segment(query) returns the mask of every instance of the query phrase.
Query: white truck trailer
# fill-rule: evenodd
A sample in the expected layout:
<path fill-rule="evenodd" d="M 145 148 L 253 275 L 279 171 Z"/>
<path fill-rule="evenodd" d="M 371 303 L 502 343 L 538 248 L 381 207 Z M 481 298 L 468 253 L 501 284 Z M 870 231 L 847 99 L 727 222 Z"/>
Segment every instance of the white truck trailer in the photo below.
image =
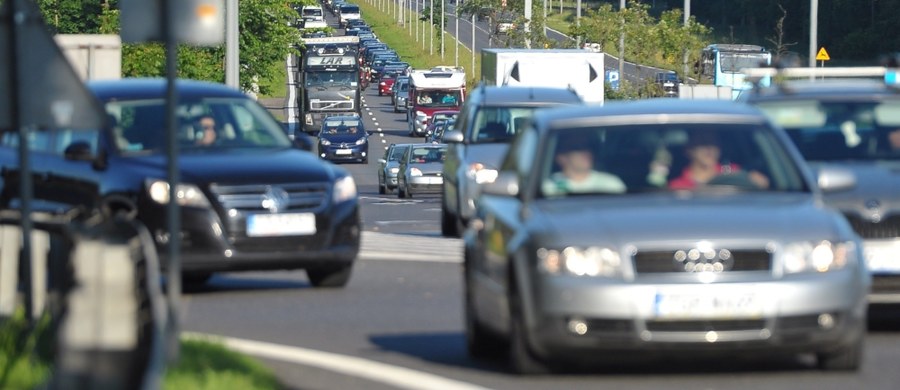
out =
<path fill-rule="evenodd" d="M 571 88 L 588 104 L 604 104 L 605 53 L 579 49 L 509 49 L 487 48 L 481 50 L 482 82 L 488 85 L 497 85 Z"/>

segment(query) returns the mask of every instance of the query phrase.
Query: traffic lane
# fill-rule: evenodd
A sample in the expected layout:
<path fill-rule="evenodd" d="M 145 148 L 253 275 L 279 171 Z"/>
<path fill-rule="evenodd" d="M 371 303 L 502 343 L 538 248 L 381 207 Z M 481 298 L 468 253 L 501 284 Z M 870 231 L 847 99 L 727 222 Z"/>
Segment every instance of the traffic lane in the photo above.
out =
<path fill-rule="evenodd" d="M 900 379 L 894 364 L 900 341 L 900 334 L 895 330 L 868 334 L 864 365 L 858 373 L 824 373 L 812 367 L 810 359 L 741 360 L 739 349 L 726 359 L 697 360 L 687 357 L 642 363 L 611 365 L 594 371 L 530 378 L 511 375 L 502 360 L 472 360 L 466 356 L 462 317 L 462 285 L 460 264 L 400 261 L 363 260 L 358 262 L 348 287 L 339 290 L 310 288 L 302 271 L 216 275 L 207 286 L 184 294 L 184 330 L 276 343 L 352 356 L 412 369 L 496 389 L 593 389 L 597 388 L 636 389 L 722 389 L 757 389 L 761 388 L 792 389 L 892 389 Z M 346 376 L 317 371 L 317 383 L 342 383 L 341 389 L 365 389 L 365 383 L 357 387 Z M 288 364 L 275 370 L 293 370 Z M 303 382 L 303 376 L 294 379 Z"/>
<path fill-rule="evenodd" d="M 399 199 L 396 190 L 388 194 L 377 194 L 377 159 L 382 158 L 385 148 L 392 143 L 412 143 L 423 142 L 422 138 L 408 136 L 408 126 L 405 113 L 395 113 L 389 96 L 378 96 L 376 91 L 370 88 L 365 93 L 364 111 L 366 112 L 364 120 L 365 124 L 376 131 L 375 141 L 370 145 L 371 165 L 363 170 L 351 169 L 352 173 L 359 183 L 364 183 L 360 188 L 361 213 L 364 230 L 383 232 L 438 236 L 440 231 L 440 194 L 416 194 L 410 199 Z"/>

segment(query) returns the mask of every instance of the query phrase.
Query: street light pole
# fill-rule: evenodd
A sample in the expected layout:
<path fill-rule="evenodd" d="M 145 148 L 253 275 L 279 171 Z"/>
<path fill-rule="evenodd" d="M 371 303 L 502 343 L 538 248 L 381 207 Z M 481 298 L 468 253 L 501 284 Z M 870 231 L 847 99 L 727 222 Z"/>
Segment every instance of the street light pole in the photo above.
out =
<path fill-rule="evenodd" d="M 441 32 L 440 39 L 440 48 L 442 61 L 444 60 L 445 48 L 445 0 L 441 0 L 441 4 L 442 8 L 440 13 L 441 29 L 440 27 Z"/>
<path fill-rule="evenodd" d="M 576 27 L 580 27 L 581 11 L 581 7 L 582 3 L 581 0 L 577 0 L 576 9 Z M 580 48 L 581 46 L 581 38 L 580 34 L 576 36 L 576 47 Z"/>
<path fill-rule="evenodd" d="M 811 0 L 810 23 L 809 57 L 808 63 L 810 68 L 814 68 L 816 64 L 817 43 L 818 5 L 818 0 Z M 812 79 L 815 77 L 811 75 L 810 78 Z"/>
<path fill-rule="evenodd" d="M 684 28 L 687 30 L 690 24 L 689 22 L 691 10 L 691 0 L 684 0 Z M 683 54 L 683 68 L 682 79 L 687 80 L 688 71 L 688 67 L 689 53 L 687 48 L 685 48 Z"/>
<path fill-rule="evenodd" d="M 459 37 L 459 15 L 456 7 L 454 7 L 455 21 L 455 59 L 454 66 L 459 67 L 459 48 L 460 44 Z"/>
<path fill-rule="evenodd" d="M 620 0 L 620 25 L 621 29 L 619 41 L 619 76 L 620 80 L 624 80 L 624 47 L 625 29 L 624 11 L 626 7 L 626 0 Z"/>
<path fill-rule="evenodd" d="M 430 47 L 430 54 L 433 55 L 434 49 L 433 39 L 434 37 L 434 25 L 433 20 L 434 14 L 433 9 L 434 5 L 434 1 L 432 0 L 429 8 L 430 12 L 429 21 L 429 25 Z"/>

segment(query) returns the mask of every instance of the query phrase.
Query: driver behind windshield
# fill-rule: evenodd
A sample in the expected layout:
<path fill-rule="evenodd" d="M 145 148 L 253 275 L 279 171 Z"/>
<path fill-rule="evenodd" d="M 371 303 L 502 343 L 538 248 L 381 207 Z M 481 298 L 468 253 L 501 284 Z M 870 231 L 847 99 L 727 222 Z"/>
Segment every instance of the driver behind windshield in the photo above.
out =
<path fill-rule="evenodd" d="M 671 190 L 691 190 L 706 184 L 715 178 L 724 175 L 735 174 L 741 171 L 741 167 L 733 163 L 720 164 L 721 151 L 718 137 L 712 131 L 692 132 L 686 146 L 685 153 L 689 161 L 688 165 L 683 170 L 681 175 L 669 181 L 668 185 Z M 768 188 L 769 182 L 766 176 L 756 171 L 750 171 L 747 176 L 757 188 Z"/>

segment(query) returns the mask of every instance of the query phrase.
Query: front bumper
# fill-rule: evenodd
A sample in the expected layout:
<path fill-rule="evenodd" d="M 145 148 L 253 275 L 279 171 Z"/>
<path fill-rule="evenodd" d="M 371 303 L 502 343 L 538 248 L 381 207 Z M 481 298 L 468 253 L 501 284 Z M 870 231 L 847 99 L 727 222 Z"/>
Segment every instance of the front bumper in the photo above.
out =
<path fill-rule="evenodd" d="M 182 207 L 181 251 L 181 268 L 183 272 L 214 272 L 285 269 L 301 269 L 330 264 L 353 264 L 360 249 L 361 226 L 358 202 L 348 201 L 336 205 L 330 204 L 319 210 L 309 211 L 314 213 L 316 229 L 315 234 L 256 237 L 247 236 L 247 222 L 250 212 L 244 213 L 237 211 L 235 215 L 223 218 L 214 210 L 192 207 Z M 153 236 L 163 267 L 167 267 L 169 235 L 166 229 L 165 206 L 156 204 L 143 204 L 138 218 L 144 222 Z"/>
<path fill-rule="evenodd" d="M 855 343 L 866 330 L 866 287 L 855 273 L 847 271 L 826 275 L 810 275 L 779 280 L 705 284 L 689 283 L 646 284 L 572 277 L 543 277 L 538 280 L 527 326 L 531 348 L 542 358 L 587 359 L 598 356 L 597 352 L 615 352 L 616 356 L 643 355 L 650 352 L 683 354 L 687 352 L 725 354 L 738 350 L 745 352 L 784 353 L 827 352 Z M 699 302 L 709 302 L 708 297 L 746 303 L 755 302 L 754 308 L 737 308 L 726 312 L 716 309 L 694 312 Z M 666 306 L 673 297 L 696 298 L 683 306 Z M 572 320 L 584 325 L 576 333 Z"/>
<path fill-rule="evenodd" d="M 439 176 L 415 176 L 408 179 L 408 184 L 410 191 L 417 193 L 440 193 L 442 190 L 443 182 L 443 178 Z"/>
<path fill-rule="evenodd" d="M 348 161 L 365 160 L 368 156 L 368 143 L 361 145 L 347 145 L 343 146 L 334 144 L 326 146 L 319 144 L 318 151 L 318 155 L 322 158 L 331 161 Z"/>
<path fill-rule="evenodd" d="M 863 244 L 867 265 L 873 277 L 873 285 L 872 290 L 869 296 L 869 302 L 874 303 L 900 303 L 900 238 L 892 239 L 866 239 Z"/>

